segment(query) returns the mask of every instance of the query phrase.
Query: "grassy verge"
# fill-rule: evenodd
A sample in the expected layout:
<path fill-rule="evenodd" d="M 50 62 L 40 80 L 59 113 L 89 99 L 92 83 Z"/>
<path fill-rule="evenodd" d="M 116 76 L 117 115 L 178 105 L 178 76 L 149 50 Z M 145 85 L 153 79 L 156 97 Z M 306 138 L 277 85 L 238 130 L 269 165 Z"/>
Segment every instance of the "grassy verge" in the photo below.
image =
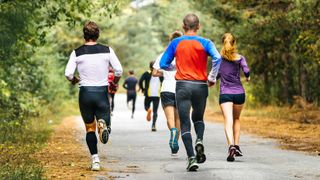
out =
<path fill-rule="evenodd" d="M 43 168 L 37 160 L 31 156 L 43 147 L 46 143 L 52 131 L 53 127 L 60 122 L 63 116 L 69 115 L 76 114 L 77 110 L 75 101 L 69 101 L 60 105 L 57 109 L 49 106 L 43 107 L 40 116 L 31 118 L 25 121 L 28 123 L 22 126 L 18 124 L 10 126 L 10 129 L 7 128 L 6 134 L 3 135 L 10 137 L 10 140 L 3 142 L 0 146 L 0 179 L 41 179 L 43 174 Z"/>
<path fill-rule="evenodd" d="M 317 155 L 320 155 L 320 109 L 314 106 L 306 104 L 296 103 L 293 107 L 288 107 L 262 106 L 258 108 L 249 107 L 245 107 L 241 116 L 241 129 L 246 132 L 258 135 L 264 137 L 278 139 L 282 148 L 293 150 L 302 151 Z M 213 105 L 209 107 L 206 115 L 208 120 L 213 121 L 223 122 L 223 117 L 220 108 Z"/>

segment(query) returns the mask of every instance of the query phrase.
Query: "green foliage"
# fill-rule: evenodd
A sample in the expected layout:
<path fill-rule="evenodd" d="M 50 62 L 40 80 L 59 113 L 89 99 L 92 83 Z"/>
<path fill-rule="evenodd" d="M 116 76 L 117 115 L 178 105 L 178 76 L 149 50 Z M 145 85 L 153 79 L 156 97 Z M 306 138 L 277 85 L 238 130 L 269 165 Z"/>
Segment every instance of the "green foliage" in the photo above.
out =
<path fill-rule="evenodd" d="M 39 164 L 30 157 L 48 138 L 50 130 L 48 124 L 48 114 L 53 113 L 57 116 L 61 111 L 62 104 L 70 99 L 69 93 L 74 93 L 75 89 L 70 90 L 70 86 L 66 81 L 63 73 L 65 66 L 67 57 L 71 48 L 75 43 L 68 39 L 68 40 L 62 43 L 57 39 L 56 28 L 61 32 L 72 29 L 72 27 L 77 26 L 90 18 L 92 14 L 103 17 L 111 18 L 118 10 L 120 3 L 106 0 L 104 1 L 74 0 L 67 1 L 59 0 L 55 1 L 39 0 L 31 1 L 0 1 L 0 29 L 1 33 L 0 38 L 0 155 L 0 179 L 41 179 L 43 170 Z M 63 28 L 58 26 L 63 24 Z M 81 39 L 80 35 L 78 43 Z"/>
<path fill-rule="evenodd" d="M 272 1 L 266 0 L 256 1 L 252 0 L 248 1 L 238 0 L 227 1 L 223 0 L 212 2 L 208 0 L 193 1 L 197 8 L 209 13 L 213 17 L 217 17 L 224 27 L 225 31 L 230 31 L 237 36 L 240 53 L 247 57 L 252 73 L 252 86 L 249 91 L 258 103 L 269 104 L 280 104 L 293 103 L 293 96 L 301 96 L 311 102 L 320 103 L 320 92 L 318 89 L 320 82 L 319 74 L 320 70 L 319 55 L 320 24 L 319 26 L 320 4 L 318 1 L 309 0 L 305 1 L 299 0 L 292 0 Z"/>

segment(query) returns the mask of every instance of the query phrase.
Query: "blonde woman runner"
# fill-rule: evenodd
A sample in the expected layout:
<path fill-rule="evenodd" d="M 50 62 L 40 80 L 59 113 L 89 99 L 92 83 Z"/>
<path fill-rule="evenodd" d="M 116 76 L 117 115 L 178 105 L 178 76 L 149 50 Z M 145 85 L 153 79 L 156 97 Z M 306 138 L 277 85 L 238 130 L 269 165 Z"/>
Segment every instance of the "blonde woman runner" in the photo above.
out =
<path fill-rule="evenodd" d="M 220 93 L 219 102 L 224 118 L 225 133 L 226 135 L 228 145 L 229 145 L 227 161 L 231 162 L 235 160 L 235 156 L 243 156 L 239 146 L 240 132 L 240 115 L 244 105 L 245 101 L 245 91 L 240 80 L 240 71 L 242 70 L 246 78 L 246 82 L 250 80 L 250 73 L 245 57 L 237 53 L 236 41 L 234 36 L 230 33 L 226 33 L 222 38 L 223 47 L 220 53 L 222 57 L 222 61 L 220 67 L 218 78 L 220 77 Z"/>

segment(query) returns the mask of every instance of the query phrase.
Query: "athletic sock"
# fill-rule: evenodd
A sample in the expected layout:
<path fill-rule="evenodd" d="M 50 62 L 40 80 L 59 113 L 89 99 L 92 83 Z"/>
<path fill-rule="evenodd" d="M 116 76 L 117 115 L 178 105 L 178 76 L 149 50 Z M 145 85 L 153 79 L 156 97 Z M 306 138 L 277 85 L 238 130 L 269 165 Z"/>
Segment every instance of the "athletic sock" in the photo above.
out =
<path fill-rule="evenodd" d="M 196 131 L 197 137 L 197 138 L 202 140 L 203 138 L 204 133 L 205 125 L 203 121 L 198 121 L 194 123 L 195 133 Z"/>
<path fill-rule="evenodd" d="M 87 132 L 86 137 L 86 141 L 91 154 L 92 155 L 97 154 L 97 138 L 95 132 Z"/>
<path fill-rule="evenodd" d="M 195 156 L 192 143 L 192 137 L 190 132 L 186 132 L 181 135 L 181 136 L 187 152 L 188 157 L 192 157 Z"/>
<path fill-rule="evenodd" d="M 92 161 L 93 163 L 98 162 L 100 162 L 98 154 L 93 154 L 92 157 Z"/>

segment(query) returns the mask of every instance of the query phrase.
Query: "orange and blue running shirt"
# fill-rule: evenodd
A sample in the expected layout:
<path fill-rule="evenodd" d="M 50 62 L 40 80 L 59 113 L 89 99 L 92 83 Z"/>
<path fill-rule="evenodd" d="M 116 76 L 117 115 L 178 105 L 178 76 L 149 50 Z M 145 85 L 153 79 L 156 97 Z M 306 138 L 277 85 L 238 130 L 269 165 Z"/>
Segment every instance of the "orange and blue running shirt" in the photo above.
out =
<path fill-rule="evenodd" d="M 208 80 L 207 73 L 207 62 L 208 54 L 212 59 L 212 67 L 209 80 L 215 83 L 221 61 L 221 57 L 214 44 L 212 41 L 197 35 L 193 34 L 191 35 L 185 35 L 175 39 L 171 41 L 163 55 L 160 61 L 160 68 L 165 70 L 169 70 L 173 68 L 171 64 L 175 56 L 176 60 L 176 66 L 177 72 L 175 76 L 176 80 L 187 80 L 206 81 Z"/>

